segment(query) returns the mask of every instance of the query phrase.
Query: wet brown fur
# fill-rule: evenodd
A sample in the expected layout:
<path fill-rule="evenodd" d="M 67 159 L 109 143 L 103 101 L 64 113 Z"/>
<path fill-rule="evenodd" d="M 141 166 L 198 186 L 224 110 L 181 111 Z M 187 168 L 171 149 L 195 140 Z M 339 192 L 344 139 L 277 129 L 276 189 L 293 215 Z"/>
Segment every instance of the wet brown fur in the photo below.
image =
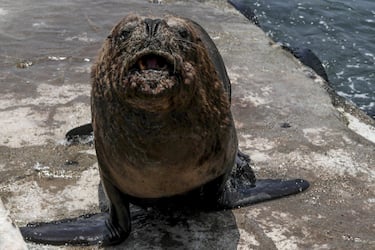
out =
<path fill-rule="evenodd" d="M 230 110 L 230 97 L 212 61 L 210 49 L 194 23 L 187 19 L 171 16 L 164 17 L 154 36 L 150 37 L 145 28 L 145 17 L 130 14 L 118 23 L 104 43 L 92 71 L 92 120 L 95 136 L 95 144 L 102 177 L 112 182 L 122 192 L 139 198 L 155 198 L 171 196 L 184 193 L 204 184 L 229 171 L 233 167 L 237 146 L 237 140 Z M 131 64 L 138 54 L 151 52 L 169 56 L 177 73 L 168 83 L 174 83 L 171 87 L 159 86 L 160 92 L 155 94 L 145 91 L 140 91 L 142 83 L 132 88 L 128 70 Z"/>

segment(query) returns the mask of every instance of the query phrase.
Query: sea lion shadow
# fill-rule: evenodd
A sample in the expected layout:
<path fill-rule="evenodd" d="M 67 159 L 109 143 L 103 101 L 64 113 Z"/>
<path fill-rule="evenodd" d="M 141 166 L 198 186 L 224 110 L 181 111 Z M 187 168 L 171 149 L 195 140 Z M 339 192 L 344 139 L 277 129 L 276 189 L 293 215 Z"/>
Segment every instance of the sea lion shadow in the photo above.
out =
<path fill-rule="evenodd" d="M 153 209 L 144 209 L 134 205 L 130 205 L 130 210 L 132 225 L 132 229 L 129 236 L 125 241 L 118 245 L 105 247 L 104 249 L 112 250 L 119 249 L 215 249 L 236 249 L 240 238 L 240 234 L 236 222 L 235 216 L 231 210 L 213 211 L 205 211 L 193 210 L 186 208 L 179 210 L 172 209 L 167 211 L 161 211 Z M 106 198 L 101 186 L 99 184 L 99 199 L 101 210 L 107 210 L 107 205 Z"/>
<path fill-rule="evenodd" d="M 132 230 L 128 238 L 121 244 L 117 246 L 104 249 L 195 249 L 237 249 L 237 245 L 239 241 L 240 236 L 234 215 L 231 210 L 214 212 L 196 212 L 192 214 L 181 213 L 174 211 L 170 214 L 161 214 L 157 211 L 147 211 L 133 206 L 131 210 L 132 218 Z"/>

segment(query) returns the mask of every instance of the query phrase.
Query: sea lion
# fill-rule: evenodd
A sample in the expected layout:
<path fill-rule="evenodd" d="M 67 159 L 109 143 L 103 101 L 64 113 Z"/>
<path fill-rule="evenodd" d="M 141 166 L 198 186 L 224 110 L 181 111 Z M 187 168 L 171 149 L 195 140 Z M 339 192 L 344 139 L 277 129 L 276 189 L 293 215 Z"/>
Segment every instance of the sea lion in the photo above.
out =
<path fill-rule="evenodd" d="M 318 75 L 322 78 L 328 83 L 329 81 L 328 76 L 323 65 L 323 64 L 316 54 L 310 49 L 305 47 L 294 47 L 284 44 L 280 46 L 287 51 L 288 51 L 303 64 L 311 68 Z"/>
<path fill-rule="evenodd" d="M 129 15 L 120 21 L 113 29 L 104 43 L 92 71 L 92 91 L 91 95 L 92 123 L 102 185 L 109 201 L 109 212 L 47 223 L 37 223 L 21 228 L 23 236 L 28 240 L 41 243 L 57 244 L 98 244 L 107 245 L 116 244 L 126 239 L 131 229 L 129 202 L 145 207 L 151 206 L 162 207 L 195 207 L 207 209 L 229 209 L 300 192 L 308 187 L 308 182 L 300 179 L 286 181 L 282 180 L 256 180 L 253 171 L 249 165 L 250 159 L 238 150 L 236 132 L 230 108 L 231 85 L 223 61 L 215 45 L 203 28 L 192 20 L 180 17 L 168 15 L 160 18 Z M 80 133 L 90 134 L 91 125 L 85 125 L 68 133 L 68 138 Z"/>

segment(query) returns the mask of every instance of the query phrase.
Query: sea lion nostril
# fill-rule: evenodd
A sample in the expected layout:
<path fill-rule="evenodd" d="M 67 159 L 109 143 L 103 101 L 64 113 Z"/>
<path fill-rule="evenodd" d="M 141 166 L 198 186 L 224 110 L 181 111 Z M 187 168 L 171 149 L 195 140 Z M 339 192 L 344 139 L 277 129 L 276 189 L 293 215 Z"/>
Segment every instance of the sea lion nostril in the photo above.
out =
<path fill-rule="evenodd" d="M 153 19 L 147 18 L 144 20 L 146 27 L 146 31 L 149 37 L 150 35 L 150 37 L 154 36 L 157 32 L 162 21 L 161 19 Z"/>

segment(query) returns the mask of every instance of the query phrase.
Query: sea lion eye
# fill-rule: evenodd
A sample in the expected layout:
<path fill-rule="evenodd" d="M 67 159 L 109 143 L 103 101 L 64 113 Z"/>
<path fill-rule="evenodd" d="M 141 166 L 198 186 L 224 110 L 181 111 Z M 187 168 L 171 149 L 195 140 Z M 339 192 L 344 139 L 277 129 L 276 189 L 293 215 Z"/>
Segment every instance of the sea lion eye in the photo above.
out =
<path fill-rule="evenodd" d="M 184 27 L 179 27 L 177 30 L 178 33 L 181 38 L 185 40 L 190 40 L 190 34 L 188 30 Z"/>
<path fill-rule="evenodd" d="M 121 41 L 124 41 L 128 39 L 130 37 L 132 30 L 128 28 L 123 30 L 122 30 L 119 36 L 118 35 L 118 39 Z"/>
<path fill-rule="evenodd" d="M 117 37 L 117 41 L 123 42 L 124 41 L 128 39 L 129 39 L 133 32 L 137 27 L 138 23 L 136 22 L 131 22 L 127 24 L 123 29 L 119 30 L 116 37 Z"/>

